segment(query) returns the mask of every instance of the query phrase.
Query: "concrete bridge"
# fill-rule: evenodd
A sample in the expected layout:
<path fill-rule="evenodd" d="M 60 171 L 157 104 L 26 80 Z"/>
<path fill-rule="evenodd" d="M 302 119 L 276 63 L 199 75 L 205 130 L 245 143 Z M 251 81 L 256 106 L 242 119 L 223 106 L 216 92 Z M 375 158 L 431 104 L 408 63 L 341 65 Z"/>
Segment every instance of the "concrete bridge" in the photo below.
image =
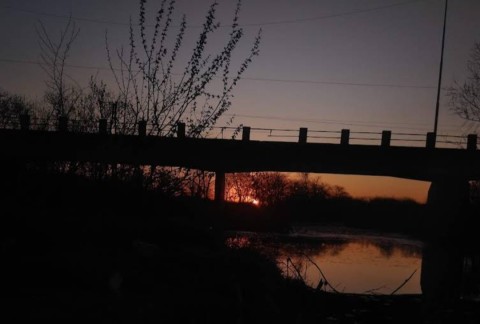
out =
<path fill-rule="evenodd" d="M 0 134 L 1 160 L 12 163 L 30 161 L 70 161 L 141 165 L 172 166 L 206 170 L 216 172 L 215 195 L 216 200 L 223 200 L 225 191 L 225 174 L 235 172 L 272 171 L 387 176 L 428 181 L 432 182 L 427 203 L 437 207 L 439 213 L 454 213 L 468 201 L 468 180 L 480 180 L 480 150 L 477 150 L 477 135 L 468 135 L 467 149 L 435 148 L 435 134 L 427 133 L 425 147 L 390 146 L 391 132 L 383 131 L 380 145 L 349 145 L 349 130 L 342 130 L 339 144 L 307 143 L 307 128 L 300 128 L 298 142 L 279 142 L 250 140 L 250 127 L 243 127 L 242 140 L 210 139 L 195 139 L 185 137 L 185 124 L 178 125 L 177 137 L 146 136 L 146 124 L 139 123 L 138 135 L 116 135 L 108 134 L 105 121 L 100 121 L 98 133 L 71 133 L 62 122 L 56 131 L 31 130 L 25 122 L 20 129 L 1 129 Z"/>
<path fill-rule="evenodd" d="M 25 161 L 70 161 L 141 165 L 175 166 L 227 173 L 260 171 L 303 172 L 386 176 L 429 181 L 453 177 L 468 180 L 480 179 L 480 150 L 472 149 L 458 149 L 336 144 L 278 142 L 243 140 L 205 139 L 125 135 L 112 135 L 50 132 L 38 131 L 0 130 L 1 159 Z"/>

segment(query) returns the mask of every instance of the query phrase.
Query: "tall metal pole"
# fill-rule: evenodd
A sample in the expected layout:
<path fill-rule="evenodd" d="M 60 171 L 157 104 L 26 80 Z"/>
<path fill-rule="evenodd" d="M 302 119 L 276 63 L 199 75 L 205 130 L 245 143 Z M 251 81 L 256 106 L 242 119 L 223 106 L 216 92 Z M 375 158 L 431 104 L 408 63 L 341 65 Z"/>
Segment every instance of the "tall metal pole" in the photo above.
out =
<path fill-rule="evenodd" d="M 440 102 L 441 84 L 442 79 L 443 61 L 444 54 L 445 38 L 446 26 L 447 16 L 448 0 L 445 0 L 445 8 L 444 15 L 443 32 L 442 39 L 441 56 L 439 74 L 437 92 L 436 105 L 435 116 L 434 127 L 434 131 L 433 131 L 436 138 L 438 125 L 439 107 Z"/>

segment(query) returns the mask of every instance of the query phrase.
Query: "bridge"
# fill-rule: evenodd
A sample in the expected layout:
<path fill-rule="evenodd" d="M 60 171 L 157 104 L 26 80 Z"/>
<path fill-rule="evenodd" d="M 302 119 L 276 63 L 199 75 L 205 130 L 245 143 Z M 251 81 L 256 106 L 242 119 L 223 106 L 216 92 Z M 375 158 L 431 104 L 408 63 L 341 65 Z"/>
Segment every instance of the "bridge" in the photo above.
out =
<path fill-rule="evenodd" d="M 2 149 L 0 160 L 17 162 L 30 161 L 69 161 L 140 165 L 170 166 L 206 170 L 216 172 L 215 199 L 224 200 L 225 173 L 263 171 L 300 172 L 386 176 L 428 181 L 432 181 L 430 201 L 441 200 L 446 194 L 452 201 L 452 195 L 461 200 L 467 181 L 480 179 L 480 150 L 477 150 L 477 135 L 473 134 L 466 136 L 466 148 L 435 148 L 436 136 L 432 133 L 426 134 L 424 147 L 391 146 L 392 132 L 383 131 L 378 145 L 368 145 L 350 144 L 350 130 L 341 130 L 339 143 L 309 143 L 308 129 L 302 127 L 298 131 L 298 141 L 292 142 L 266 141 L 253 140 L 250 138 L 251 128 L 243 127 L 242 139 L 192 138 L 185 137 L 185 124 L 178 124 L 176 137 L 147 136 L 147 126 L 145 122 L 138 122 L 138 131 L 136 135 L 122 135 L 108 133 L 106 120 L 100 120 L 96 132 L 72 132 L 67 126 L 66 121 L 59 121 L 56 130 L 43 130 L 33 129 L 23 118 L 18 128 L 0 129 L 0 145 Z"/>

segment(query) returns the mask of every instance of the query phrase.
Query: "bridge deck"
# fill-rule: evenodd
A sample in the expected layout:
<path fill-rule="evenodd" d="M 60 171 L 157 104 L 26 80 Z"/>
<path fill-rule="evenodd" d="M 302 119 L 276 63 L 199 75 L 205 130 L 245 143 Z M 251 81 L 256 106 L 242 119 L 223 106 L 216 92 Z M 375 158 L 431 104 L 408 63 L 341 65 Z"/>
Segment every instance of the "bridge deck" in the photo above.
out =
<path fill-rule="evenodd" d="M 390 176 L 428 181 L 448 177 L 468 179 L 480 179 L 480 150 L 447 149 L 443 148 L 431 149 L 411 147 L 330 144 L 253 141 L 225 140 L 221 139 L 185 139 L 144 136 L 88 134 L 11 130 L 0 130 L 1 159 L 20 161 L 74 161 L 169 166 L 177 166 L 223 172 L 276 171 Z"/>

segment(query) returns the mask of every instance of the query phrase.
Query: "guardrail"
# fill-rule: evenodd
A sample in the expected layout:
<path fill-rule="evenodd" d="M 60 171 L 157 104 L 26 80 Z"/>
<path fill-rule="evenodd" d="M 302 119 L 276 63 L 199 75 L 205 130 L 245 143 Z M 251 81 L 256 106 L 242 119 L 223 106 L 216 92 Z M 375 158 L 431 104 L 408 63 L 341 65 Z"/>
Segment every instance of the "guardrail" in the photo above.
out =
<path fill-rule="evenodd" d="M 210 138 L 237 139 L 241 131 L 241 141 L 249 141 L 254 134 L 256 140 L 264 140 L 273 138 L 288 141 L 296 141 L 301 144 L 312 143 L 327 143 L 345 145 L 353 144 L 378 145 L 382 147 L 399 146 L 423 146 L 430 149 L 434 148 L 439 144 L 443 146 L 476 150 L 479 140 L 477 134 L 469 134 L 465 136 L 442 134 L 435 134 L 431 132 L 424 134 L 418 133 L 396 132 L 385 130 L 381 132 L 363 131 L 352 131 L 348 129 L 343 129 L 339 131 L 323 130 L 310 130 L 306 128 L 293 129 L 279 128 L 259 128 L 244 126 L 237 127 L 225 126 L 223 127 L 211 127 L 206 137 Z M 140 136 L 166 136 L 167 133 L 163 133 L 157 130 L 154 124 L 141 120 L 135 122 L 114 124 L 109 122 L 105 119 L 89 120 L 82 120 L 70 119 L 66 117 L 42 119 L 23 114 L 19 116 L 0 117 L 0 129 L 16 129 L 24 131 L 45 131 L 110 134 L 132 134 Z M 168 136 L 187 137 L 188 132 L 184 123 L 178 123 L 168 130 Z"/>
<path fill-rule="evenodd" d="M 348 129 L 343 129 L 339 131 L 323 130 L 310 130 L 306 128 L 293 129 L 271 128 L 253 128 L 244 126 L 242 129 L 242 140 L 249 140 L 252 134 L 258 134 L 261 139 L 275 138 L 276 140 L 281 139 L 288 141 L 298 141 L 298 143 L 326 143 L 346 145 L 353 144 L 378 145 L 382 147 L 397 146 L 407 146 L 404 144 L 411 144 L 408 146 L 422 146 L 428 148 L 434 148 L 439 144 L 444 147 L 476 149 L 479 141 L 477 134 L 469 134 L 465 136 L 444 134 L 435 134 L 431 132 L 423 133 L 393 132 L 385 129 L 381 132 L 361 131 L 352 131 Z M 222 138 L 230 138 L 229 133 L 239 132 L 237 127 L 214 127 L 218 133 L 213 137 Z"/>

